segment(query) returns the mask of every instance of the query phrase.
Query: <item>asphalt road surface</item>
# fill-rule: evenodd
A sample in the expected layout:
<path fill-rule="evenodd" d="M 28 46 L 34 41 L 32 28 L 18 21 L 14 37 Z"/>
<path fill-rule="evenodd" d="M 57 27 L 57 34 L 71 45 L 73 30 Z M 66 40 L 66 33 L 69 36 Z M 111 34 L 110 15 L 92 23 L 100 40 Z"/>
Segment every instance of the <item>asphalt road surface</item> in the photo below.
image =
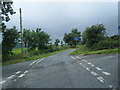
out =
<path fill-rule="evenodd" d="M 4 88 L 117 88 L 118 86 L 118 54 L 104 55 L 98 55 L 78 56 L 71 56 L 67 54 L 71 53 L 74 49 L 73 49 L 55 55 L 44 58 L 26 62 L 16 64 L 5 66 L 3 66 L 2 71 L 3 69 L 2 76 L 2 80 L 0 83 L 3 87 Z"/>

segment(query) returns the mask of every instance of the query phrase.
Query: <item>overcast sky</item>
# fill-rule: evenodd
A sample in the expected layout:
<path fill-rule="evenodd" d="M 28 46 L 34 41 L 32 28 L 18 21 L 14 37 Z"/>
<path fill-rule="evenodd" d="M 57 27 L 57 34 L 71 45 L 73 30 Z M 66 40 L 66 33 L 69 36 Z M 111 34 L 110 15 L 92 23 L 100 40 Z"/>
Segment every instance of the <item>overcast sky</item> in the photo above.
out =
<path fill-rule="evenodd" d="M 62 40 L 64 33 L 69 33 L 73 27 L 78 29 L 78 31 L 82 32 L 84 31 L 86 27 L 96 24 L 101 24 L 101 23 L 105 25 L 107 29 L 106 31 L 108 35 L 111 35 L 118 34 L 118 28 L 117 30 L 118 24 L 118 3 L 116 2 L 37 2 L 27 2 L 22 1 L 17 2 L 15 1 L 13 5 L 13 7 L 16 12 L 16 14 L 12 16 L 11 15 L 11 19 L 7 24 L 7 26 L 10 28 L 14 26 L 15 25 L 19 30 L 19 8 L 23 9 L 22 10 L 23 28 L 28 29 L 35 30 L 36 28 L 40 28 L 49 34 L 53 40 L 58 38 L 58 39 Z"/>

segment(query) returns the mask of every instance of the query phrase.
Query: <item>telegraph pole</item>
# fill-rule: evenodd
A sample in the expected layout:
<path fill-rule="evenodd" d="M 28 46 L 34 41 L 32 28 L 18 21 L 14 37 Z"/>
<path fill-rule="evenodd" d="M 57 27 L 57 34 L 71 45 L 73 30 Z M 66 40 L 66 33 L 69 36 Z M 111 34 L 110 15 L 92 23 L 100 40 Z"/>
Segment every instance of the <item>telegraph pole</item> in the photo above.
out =
<path fill-rule="evenodd" d="M 21 12 L 22 14 L 21 9 L 22 8 L 19 9 L 20 13 L 20 27 L 21 37 L 20 35 L 21 39 L 21 55 L 23 52 L 23 37 L 22 24 L 22 17 Z"/>

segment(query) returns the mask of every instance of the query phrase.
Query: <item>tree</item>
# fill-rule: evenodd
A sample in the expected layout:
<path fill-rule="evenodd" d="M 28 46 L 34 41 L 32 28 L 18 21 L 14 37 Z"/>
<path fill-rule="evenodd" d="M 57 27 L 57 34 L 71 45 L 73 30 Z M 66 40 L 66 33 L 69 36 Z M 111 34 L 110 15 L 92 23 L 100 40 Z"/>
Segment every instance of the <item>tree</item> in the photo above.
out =
<path fill-rule="evenodd" d="M 18 34 L 17 30 L 15 26 L 14 27 L 10 29 L 6 29 L 3 34 L 2 48 L 3 61 L 4 60 L 6 60 L 10 54 L 13 54 L 12 49 L 16 46 L 19 35 L 19 32 Z"/>
<path fill-rule="evenodd" d="M 67 44 L 72 46 L 72 45 L 76 46 L 79 42 L 80 44 L 81 38 L 80 39 L 81 35 L 81 32 L 77 32 L 79 31 L 76 29 L 72 29 L 70 34 L 69 32 L 68 34 L 66 33 L 64 34 L 64 38 L 62 39 L 66 42 L 64 43 L 68 43 Z M 78 40 L 74 40 L 75 37 L 78 37 Z"/>
<path fill-rule="evenodd" d="M 2 33 L 6 28 L 6 26 L 4 22 L 2 21 L 8 22 L 10 20 L 9 15 L 10 14 L 11 15 L 15 14 L 15 13 L 11 6 L 13 3 L 11 0 L 8 1 L 8 0 L 7 1 L 3 0 L 1 0 L 0 3 L 0 12 L 1 10 L 0 15 L 1 13 L 0 18 L 0 27 L 1 25 L 0 30 L 2 30 Z"/>
<path fill-rule="evenodd" d="M 63 41 L 61 41 L 61 45 L 63 46 Z"/>
<path fill-rule="evenodd" d="M 15 42 L 16 38 L 17 40 L 18 34 L 15 27 L 11 29 L 6 29 L 5 21 L 6 22 L 8 22 L 10 20 L 9 15 L 11 15 L 15 14 L 15 13 L 11 6 L 13 3 L 11 0 L 0 0 L 0 32 L 2 32 L 3 39 L 2 44 L 3 48 L 2 46 L 3 50 L 2 48 L 3 59 L 4 61 L 6 57 L 7 58 L 9 54 L 12 54 L 12 49 L 16 44 L 16 40 Z"/>
<path fill-rule="evenodd" d="M 33 31 L 27 30 L 24 29 L 23 36 L 23 40 L 29 41 L 28 42 L 28 47 L 30 47 L 32 49 L 36 49 L 36 48 L 40 49 L 44 49 L 48 46 L 47 45 L 49 42 L 51 40 L 49 35 L 45 32 L 38 28 L 37 27 L 36 31 L 32 30 Z"/>
<path fill-rule="evenodd" d="M 60 40 L 58 39 L 55 40 L 55 44 L 57 47 L 60 42 Z"/>
<path fill-rule="evenodd" d="M 119 35 L 114 35 L 110 37 L 111 39 L 116 40 L 118 41 L 119 39 Z"/>
<path fill-rule="evenodd" d="M 85 44 L 87 40 L 87 37 L 86 32 L 85 30 L 82 34 L 82 44 Z"/>
<path fill-rule="evenodd" d="M 25 45 L 25 49 L 27 47 L 27 43 L 28 43 L 29 43 L 30 37 L 31 39 L 31 34 L 30 30 L 24 29 L 23 32 L 23 40 Z M 28 48 L 29 48 L 29 44 L 28 44 Z"/>
<path fill-rule="evenodd" d="M 105 30 L 106 30 L 105 26 L 102 24 L 96 24 L 98 25 L 94 25 L 90 27 L 86 28 L 86 29 L 83 33 L 82 35 L 83 41 L 86 45 L 88 47 L 92 49 L 94 48 L 94 44 L 98 43 L 104 39 L 106 34 Z"/>

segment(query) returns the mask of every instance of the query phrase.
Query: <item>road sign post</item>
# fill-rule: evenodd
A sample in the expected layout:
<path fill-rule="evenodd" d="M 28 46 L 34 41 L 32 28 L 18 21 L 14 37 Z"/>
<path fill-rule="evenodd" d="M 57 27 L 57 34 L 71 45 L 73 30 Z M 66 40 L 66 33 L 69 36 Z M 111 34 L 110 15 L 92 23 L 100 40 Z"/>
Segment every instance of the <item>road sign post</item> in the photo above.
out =
<path fill-rule="evenodd" d="M 77 44 L 77 40 L 79 40 L 78 37 L 74 37 L 74 39 L 76 43 L 75 47 Z"/>
<path fill-rule="evenodd" d="M 74 37 L 74 40 L 77 41 L 78 39 L 78 37 Z"/>
<path fill-rule="evenodd" d="M 120 26 L 118 26 L 118 30 L 120 30 Z"/>

